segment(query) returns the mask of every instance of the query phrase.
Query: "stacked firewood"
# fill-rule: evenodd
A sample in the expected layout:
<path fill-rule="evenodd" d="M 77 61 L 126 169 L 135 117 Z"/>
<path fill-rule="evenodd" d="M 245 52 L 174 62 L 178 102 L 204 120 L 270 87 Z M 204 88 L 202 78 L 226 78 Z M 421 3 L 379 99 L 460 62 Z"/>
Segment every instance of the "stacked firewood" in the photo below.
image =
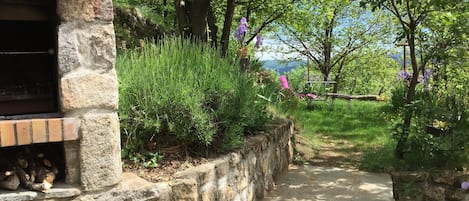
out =
<path fill-rule="evenodd" d="M 32 153 L 29 148 L 25 148 L 19 151 L 15 154 L 8 154 L 11 156 L 0 156 L 0 188 L 8 190 L 17 190 L 20 186 L 30 190 L 41 191 L 45 191 L 51 188 L 56 177 L 59 172 L 57 167 L 41 152 L 36 153 Z"/>

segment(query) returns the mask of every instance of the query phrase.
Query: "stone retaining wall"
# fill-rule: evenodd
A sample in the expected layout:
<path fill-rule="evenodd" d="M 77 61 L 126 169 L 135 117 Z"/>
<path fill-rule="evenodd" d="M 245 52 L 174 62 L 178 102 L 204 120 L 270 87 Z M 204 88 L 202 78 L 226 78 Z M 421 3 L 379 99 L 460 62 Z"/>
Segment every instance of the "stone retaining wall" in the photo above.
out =
<path fill-rule="evenodd" d="M 464 182 L 469 181 L 469 174 L 467 173 L 450 171 L 443 171 L 441 172 L 393 172 L 391 175 L 393 182 L 393 189 L 394 199 L 397 201 L 469 201 L 469 191 L 465 191 L 461 189 L 461 183 Z"/>
<path fill-rule="evenodd" d="M 229 201 L 233 200 L 242 201 L 260 200 L 264 197 L 266 192 L 273 189 L 276 180 L 283 172 L 287 170 L 293 155 L 293 149 L 291 139 L 293 135 L 293 122 L 289 120 L 278 120 L 267 127 L 266 131 L 254 136 L 248 138 L 244 147 L 222 156 L 213 161 L 207 163 L 175 174 L 175 179 L 168 182 L 152 183 L 146 181 L 130 173 L 124 173 L 122 182 L 112 189 L 104 193 L 83 195 L 74 200 L 89 201 L 129 201 L 133 200 L 192 201 Z"/>

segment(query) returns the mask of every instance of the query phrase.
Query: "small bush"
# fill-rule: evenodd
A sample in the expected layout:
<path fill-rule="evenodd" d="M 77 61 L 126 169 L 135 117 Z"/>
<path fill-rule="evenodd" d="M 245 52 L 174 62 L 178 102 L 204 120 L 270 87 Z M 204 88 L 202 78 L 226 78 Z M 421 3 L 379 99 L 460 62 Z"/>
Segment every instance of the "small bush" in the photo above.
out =
<path fill-rule="evenodd" d="M 217 51 L 204 44 L 192 43 L 186 39 L 174 38 L 165 40 L 157 44 L 145 43 L 142 49 L 129 51 L 119 55 L 116 64 L 119 77 L 120 87 L 120 113 L 124 151 L 137 152 L 143 152 L 148 149 L 149 143 L 157 150 L 163 147 L 179 146 L 192 153 L 201 154 L 211 151 L 224 151 L 240 145 L 244 134 L 262 128 L 269 116 L 266 110 L 267 102 L 258 96 L 263 90 L 248 76 L 239 72 L 239 67 L 227 60 L 221 59 Z"/>

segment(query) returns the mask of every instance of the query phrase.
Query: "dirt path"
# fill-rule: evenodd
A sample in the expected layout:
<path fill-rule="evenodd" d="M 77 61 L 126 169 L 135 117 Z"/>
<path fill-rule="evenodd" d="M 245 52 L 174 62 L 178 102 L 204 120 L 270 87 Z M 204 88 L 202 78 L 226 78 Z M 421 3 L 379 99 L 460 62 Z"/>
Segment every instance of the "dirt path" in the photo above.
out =
<path fill-rule="evenodd" d="M 298 135 L 296 145 L 299 152 L 301 152 L 301 159 L 305 165 L 291 166 L 286 174 L 277 183 L 276 189 L 268 194 L 264 201 L 392 201 L 392 183 L 388 174 L 376 174 L 358 171 L 356 166 L 360 157 L 360 152 L 348 142 L 329 138 L 325 136 L 320 137 L 323 143 L 317 148 L 312 148 L 310 142 Z"/>

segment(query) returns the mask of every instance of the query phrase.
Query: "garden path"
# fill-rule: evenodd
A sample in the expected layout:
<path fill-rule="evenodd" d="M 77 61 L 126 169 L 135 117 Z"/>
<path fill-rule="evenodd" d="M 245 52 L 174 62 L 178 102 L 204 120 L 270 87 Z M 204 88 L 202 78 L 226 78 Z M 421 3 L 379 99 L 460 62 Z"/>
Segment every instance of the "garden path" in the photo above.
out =
<path fill-rule="evenodd" d="M 311 149 L 303 139 L 297 139 L 297 148 L 301 153 L 304 165 L 291 165 L 288 172 L 283 175 L 279 180 L 275 189 L 266 196 L 265 201 L 392 201 L 392 182 L 388 174 L 379 174 L 363 172 L 357 170 L 356 165 L 360 155 L 352 145 L 346 141 L 340 141 L 323 136 L 321 141 L 325 142 L 316 149 Z"/>

